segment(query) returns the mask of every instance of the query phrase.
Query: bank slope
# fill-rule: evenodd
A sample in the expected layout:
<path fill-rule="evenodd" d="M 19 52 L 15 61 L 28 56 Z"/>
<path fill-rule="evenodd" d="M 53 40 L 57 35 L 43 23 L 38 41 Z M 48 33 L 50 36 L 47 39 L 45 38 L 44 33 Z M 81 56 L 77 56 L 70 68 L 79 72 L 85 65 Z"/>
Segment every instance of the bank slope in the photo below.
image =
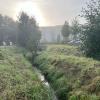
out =
<path fill-rule="evenodd" d="M 37 74 L 36 74 L 35 70 L 32 69 L 32 65 L 27 61 L 19 51 L 21 51 L 18 48 L 14 47 L 0 47 L 0 100 L 52 100 L 52 97 L 47 87 L 44 85 L 42 83 L 38 78 Z"/>
<path fill-rule="evenodd" d="M 49 45 L 46 50 L 47 51 L 44 51 L 36 58 L 35 63 L 41 69 L 43 73 L 46 77 L 48 81 L 49 81 L 51 85 L 54 89 L 56 94 L 59 99 L 60 100 L 99 100 L 100 98 L 100 62 L 92 59 L 90 58 L 82 57 L 81 53 L 77 50 L 76 51 L 77 47 L 61 45 Z"/>

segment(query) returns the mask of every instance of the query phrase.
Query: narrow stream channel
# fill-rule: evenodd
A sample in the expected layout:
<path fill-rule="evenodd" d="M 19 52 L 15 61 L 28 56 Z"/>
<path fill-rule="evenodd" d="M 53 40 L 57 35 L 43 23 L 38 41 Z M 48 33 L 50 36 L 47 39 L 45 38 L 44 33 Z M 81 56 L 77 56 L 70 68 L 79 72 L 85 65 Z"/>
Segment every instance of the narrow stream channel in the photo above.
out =
<path fill-rule="evenodd" d="M 48 87 L 50 89 L 53 96 L 53 100 L 58 100 L 53 89 L 51 88 L 49 83 L 48 82 L 45 78 L 45 77 L 41 72 L 40 70 L 35 67 L 34 66 L 34 70 L 38 73 L 37 74 L 42 83 Z"/>

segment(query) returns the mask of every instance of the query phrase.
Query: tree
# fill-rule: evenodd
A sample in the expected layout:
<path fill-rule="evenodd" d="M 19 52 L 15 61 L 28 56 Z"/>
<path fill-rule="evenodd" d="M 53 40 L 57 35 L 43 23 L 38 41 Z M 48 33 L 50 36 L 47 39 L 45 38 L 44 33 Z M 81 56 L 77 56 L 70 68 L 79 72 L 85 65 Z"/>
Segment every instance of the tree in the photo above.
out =
<path fill-rule="evenodd" d="M 72 32 L 71 32 L 73 36 L 74 41 L 75 40 L 76 41 L 78 37 L 76 36 L 79 35 L 80 31 L 79 23 L 78 22 L 76 18 L 72 21 L 72 28 L 71 26 Z"/>
<path fill-rule="evenodd" d="M 83 12 L 83 17 L 87 20 L 87 24 L 83 27 L 82 36 L 81 41 L 82 39 L 82 49 L 86 55 L 87 56 L 92 57 L 98 59 L 100 59 L 100 0 L 92 0 L 88 3 L 90 4 L 87 4 L 87 9 L 84 9 Z"/>
<path fill-rule="evenodd" d="M 28 43 L 27 46 L 29 50 L 34 51 L 35 55 L 37 52 L 37 51 L 39 48 L 41 36 L 41 31 L 39 29 L 39 27 L 38 27 L 34 18 L 30 18 L 29 21 L 29 29 L 28 27 L 30 35 L 29 37 L 29 41 L 26 43 Z"/>
<path fill-rule="evenodd" d="M 1 46 L 3 41 L 4 41 L 9 44 L 10 41 L 14 43 L 15 45 L 16 41 L 17 33 L 18 27 L 17 29 L 17 24 L 14 20 L 13 22 L 13 19 L 7 16 L 4 16 L 0 15 L 0 44 Z"/>
<path fill-rule="evenodd" d="M 29 19 L 29 16 L 25 13 L 23 12 L 19 15 L 18 24 L 19 31 L 18 38 L 18 44 L 23 47 L 26 48 L 27 46 L 28 38 L 29 38 L 28 25 L 29 21 L 28 23 Z"/>
<path fill-rule="evenodd" d="M 41 33 L 38 26 L 37 25 L 37 24 L 34 18 L 28 16 L 26 13 L 22 12 L 19 17 L 18 25 L 19 27 L 18 42 L 19 45 L 29 50 L 33 53 L 33 50 L 36 55 L 38 49 L 41 37 Z"/>
<path fill-rule="evenodd" d="M 57 43 L 61 43 L 61 35 L 59 33 L 57 36 Z"/>
<path fill-rule="evenodd" d="M 70 27 L 68 22 L 66 20 L 65 23 L 62 28 L 61 33 L 62 33 L 63 39 L 65 43 L 69 41 L 68 38 L 69 40 L 70 31 Z"/>

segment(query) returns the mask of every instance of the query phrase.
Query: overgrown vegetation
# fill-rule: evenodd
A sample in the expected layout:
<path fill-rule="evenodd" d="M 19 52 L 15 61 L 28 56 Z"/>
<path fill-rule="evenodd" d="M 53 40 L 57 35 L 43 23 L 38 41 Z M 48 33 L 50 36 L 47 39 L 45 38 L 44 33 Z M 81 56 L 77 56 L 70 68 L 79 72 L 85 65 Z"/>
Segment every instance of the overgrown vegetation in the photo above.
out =
<path fill-rule="evenodd" d="M 93 58 L 87 58 L 80 56 L 82 55 L 77 56 L 77 52 L 77 47 L 61 45 L 53 45 L 48 46 L 46 51 L 44 51 L 36 58 L 35 63 L 42 71 L 44 75 L 45 75 L 47 79 L 50 83 L 51 85 L 54 89 L 56 94 L 59 99 L 60 100 L 99 100 L 100 96 L 99 92 L 100 92 L 99 88 L 100 84 L 100 62 L 92 59 Z M 80 51 L 78 51 L 79 54 L 81 54 Z"/>
<path fill-rule="evenodd" d="M 16 40 L 17 38 L 16 37 L 18 33 L 17 23 L 11 18 L 7 16 L 4 16 L 0 14 L 0 46 L 3 45 L 4 40 L 7 44 L 8 45 L 10 45 L 9 42 L 13 42 L 13 44 L 16 44 Z"/>
<path fill-rule="evenodd" d="M 34 69 L 32 69 L 32 65 L 24 58 L 20 51 L 21 51 L 21 50 L 15 47 L 0 47 L 0 100 L 53 100 L 52 96 L 49 89 L 39 80 L 37 75 Z"/>
<path fill-rule="evenodd" d="M 86 20 L 88 22 L 84 25 L 82 35 L 82 39 L 81 37 L 82 43 L 82 48 L 84 52 L 85 55 L 89 57 L 94 57 L 92 58 L 99 59 L 100 61 L 100 0 L 90 0 L 90 1 L 87 5 L 87 9 L 86 7 L 83 11 L 83 16 Z"/>
<path fill-rule="evenodd" d="M 36 55 L 40 41 L 41 37 L 41 33 L 35 19 L 33 17 L 29 17 L 26 13 L 22 12 L 19 17 L 18 21 L 18 25 L 19 33 L 17 39 L 18 39 L 18 43 L 21 47 L 25 47 L 24 48 L 29 50 L 29 52 L 30 50 L 32 54 L 33 52 L 33 50 Z"/>
<path fill-rule="evenodd" d="M 19 15 L 18 19 L 16 22 L 12 19 L 11 18 L 0 15 L 0 45 L 3 45 L 3 47 L 0 47 L 0 100 L 53 100 L 52 94 L 48 87 L 41 82 L 38 77 L 34 69 L 32 69 L 32 64 L 36 65 L 43 73 L 53 89 L 54 89 L 55 93 L 59 100 L 100 100 L 100 62 L 96 60 L 94 60 L 94 58 L 100 60 L 100 5 L 100 0 L 90 0 L 89 4 L 87 4 L 87 8 L 83 10 L 83 17 L 87 20 L 86 24 L 82 25 L 78 24 L 78 20 L 74 19 L 71 26 L 66 20 L 62 28 L 61 32 L 63 37 L 63 42 L 60 34 L 57 35 L 56 40 L 55 39 L 54 35 L 51 35 L 52 39 L 52 42 L 60 44 L 60 43 L 64 43 L 64 45 L 48 45 L 46 50 L 42 50 L 46 47 L 40 48 L 41 33 L 39 29 L 39 27 L 35 19 L 32 17 L 23 12 Z M 80 47 L 67 45 L 68 44 L 81 45 L 81 52 L 79 48 Z M 28 62 L 24 57 L 29 58 L 27 59 L 31 62 Z M 18 47 L 13 47 L 12 43 L 13 44 L 17 46 Z M 81 40 L 79 39 L 79 35 L 81 36 Z M 24 48 L 24 51 L 19 49 Z M 5 46 L 7 45 L 11 45 L 9 47 Z M 91 58 L 86 58 L 85 56 L 89 57 Z M 39 51 L 41 50 L 42 52 Z"/>
<path fill-rule="evenodd" d="M 0 43 L 1 47 L 3 44 L 4 46 L 7 45 L 13 45 L 17 44 L 16 45 L 24 48 L 28 50 L 32 53 L 33 57 L 35 56 L 33 55 L 36 55 L 39 48 L 41 36 L 41 33 L 38 25 L 34 17 L 30 17 L 29 15 L 24 12 L 21 12 L 18 17 L 18 19 L 19 20 L 15 21 L 11 18 L 7 16 L 0 15 Z"/>

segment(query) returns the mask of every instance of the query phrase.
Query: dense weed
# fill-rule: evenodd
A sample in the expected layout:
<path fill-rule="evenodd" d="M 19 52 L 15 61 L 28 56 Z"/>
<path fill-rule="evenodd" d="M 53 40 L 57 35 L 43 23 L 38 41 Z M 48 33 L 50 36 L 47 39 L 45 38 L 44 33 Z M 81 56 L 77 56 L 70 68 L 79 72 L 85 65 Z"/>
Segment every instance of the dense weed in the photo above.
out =
<path fill-rule="evenodd" d="M 38 78 L 37 74 L 36 74 L 35 70 L 32 69 L 32 65 L 25 59 L 21 53 L 21 50 L 17 49 L 19 48 L 13 47 L 5 47 L 7 48 L 1 47 L 0 50 L 0 100 L 52 100 L 52 97 L 50 92 L 48 88 L 45 86 L 43 84 Z"/>
<path fill-rule="evenodd" d="M 100 83 L 99 79 L 100 73 L 100 62 L 89 58 L 82 57 L 82 55 L 77 55 L 77 51 L 77 47 L 70 46 L 56 45 L 49 45 L 46 51 L 41 52 L 41 56 L 40 54 L 36 59 L 35 62 L 42 71 L 51 85 L 54 89 L 59 100 L 98 100 L 99 96 L 100 96 L 99 91 Z M 73 93 L 76 91 L 80 91 L 80 90 L 85 93 L 85 92 L 88 94 L 80 94 L 80 96 L 76 94 Z M 81 54 L 80 51 L 78 54 Z M 70 51 L 69 49 L 70 47 Z M 75 49 L 75 53 L 74 51 Z M 63 48 L 65 49 L 62 49 Z M 72 49 L 74 50 L 71 50 Z M 62 51 L 63 50 L 65 51 Z"/>

